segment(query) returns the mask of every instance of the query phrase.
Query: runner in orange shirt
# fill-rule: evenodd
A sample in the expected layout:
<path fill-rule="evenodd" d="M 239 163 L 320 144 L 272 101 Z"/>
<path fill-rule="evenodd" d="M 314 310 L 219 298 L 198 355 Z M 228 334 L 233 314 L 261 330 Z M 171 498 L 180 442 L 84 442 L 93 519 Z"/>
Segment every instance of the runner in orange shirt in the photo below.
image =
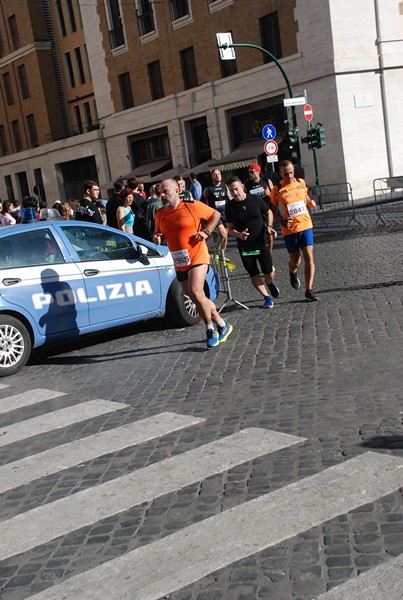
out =
<path fill-rule="evenodd" d="M 315 201 L 309 197 L 305 180 L 294 178 L 294 166 L 290 161 L 285 160 L 280 163 L 280 175 L 282 179 L 278 185 L 274 187 L 271 193 L 271 206 L 275 214 L 280 221 L 281 228 L 286 246 L 289 253 L 289 260 L 290 282 L 294 289 L 299 289 L 300 281 L 297 275 L 297 270 L 301 263 L 301 251 L 304 259 L 305 295 L 306 301 L 313 302 L 320 300 L 313 292 L 313 284 L 315 269 L 313 254 L 313 224 L 308 209 L 316 206 Z"/>
<path fill-rule="evenodd" d="M 195 201 L 181 201 L 178 183 L 172 179 L 167 179 L 160 184 L 160 196 L 164 207 L 155 213 L 155 224 L 154 243 L 160 244 L 163 236 L 173 257 L 177 278 L 185 293 L 190 296 L 195 303 L 199 313 L 206 324 L 208 349 L 216 346 L 221 342 L 225 342 L 233 330 L 232 326 L 226 323 L 220 316 L 214 303 L 205 295 L 204 288 L 205 278 L 209 268 L 210 258 L 206 240 L 217 225 L 220 218 L 220 213 L 201 202 Z"/>

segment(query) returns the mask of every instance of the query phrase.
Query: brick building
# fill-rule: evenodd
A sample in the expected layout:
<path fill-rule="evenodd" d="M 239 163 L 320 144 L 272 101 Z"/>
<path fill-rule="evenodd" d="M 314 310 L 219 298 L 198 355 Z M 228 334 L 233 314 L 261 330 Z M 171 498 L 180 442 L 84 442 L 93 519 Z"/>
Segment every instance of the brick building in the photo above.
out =
<path fill-rule="evenodd" d="M 283 75 L 267 54 L 250 47 L 236 48 L 236 61 L 221 61 L 216 42 L 216 32 L 232 32 L 233 42 L 261 46 L 280 59 L 296 94 L 306 92 L 308 102 L 313 106 L 314 120 L 325 124 L 328 144 L 318 155 L 322 183 L 351 181 L 356 197 L 370 196 L 374 177 L 398 175 L 403 156 L 399 93 L 403 78 L 403 44 L 400 33 L 403 16 L 402 1 L 360 0 L 354 3 L 343 0 L 212 0 L 97 0 L 73 1 L 47 0 L 32 2 L 9 0 L 0 3 L 1 60 L 0 135 L 0 195 L 6 197 L 12 185 L 17 196 L 41 181 L 48 201 L 79 194 L 80 181 L 89 176 L 99 180 L 105 195 L 115 179 L 130 173 L 149 181 L 177 165 L 208 172 L 208 162 L 214 161 L 227 171 L 244 175 L 248 164 L 257 160 L 265 164 L 261 129 L 267 122 L 276 126 L 278 142 L 283 139 L 293 115 L 282 103 L 289 94 Z M 304 146 L 300 147 L 308 181 L 314 183 L 313 154 Z M 24 81 L 18 69 L 22 60 L 29 61 L 28 82 L 31 98 L 22 100 Z M 7 71 L 18 102 L 8 105 Z M 16 20 L 21 47 L 13 49 L 13 14 Z M 301 135 L 306 125 L 301 106 L 295 109 Z M 22 129 L 20 146 L 13 129 L 16 119 Z M 27 121 L 29 114 L 35 117 L 36 140 Z"/>

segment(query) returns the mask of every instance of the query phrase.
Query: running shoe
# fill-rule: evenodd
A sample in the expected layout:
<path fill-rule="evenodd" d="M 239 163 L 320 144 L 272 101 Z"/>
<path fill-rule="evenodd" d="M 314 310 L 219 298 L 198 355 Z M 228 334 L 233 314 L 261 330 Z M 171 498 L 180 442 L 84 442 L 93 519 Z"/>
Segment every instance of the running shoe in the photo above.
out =
<path fill-rule="evenodd" d="M 217 326 L 218 334 L 218 339 L 220 343 L 225 342 L 233 330 L 233 326 L 227 323 L 222 327 Z"/>
<path fill-rule="evenodd" d="M 295 289 L 299 289 L 300 285 L 300 281 L 298 277 L 296 272 L 294 273 L 290 271 L 290 282 L 291 286 Z"/>
<path fill-rule="evenodd" d="M 207 329 L 207 348 L 209 349 L 219 345 L 219 335 L 216 329 Z"/>
<path fill-rule="evenodd" d="M 263 308 L 272 308 L 273 306 L 273 301 L 271 296 L 266 296 L 265 299 L 263 306 Z"/>
<path fill-rule="evenodd" d="M 314 302 L 319 301 L 319 298 L 316 296 L 314 294 L 312 290 L 313 289 L 307 289 L 305 292 L 305 297 L 308 302 Z"/>
<path fill-rule="evenodd" d="M 268 289 L 270 290 L 272 297 L 277 298 L 279 295 L 280 291 L 278 287 L 272 282 L 273 283 L 268 284 Z"/>

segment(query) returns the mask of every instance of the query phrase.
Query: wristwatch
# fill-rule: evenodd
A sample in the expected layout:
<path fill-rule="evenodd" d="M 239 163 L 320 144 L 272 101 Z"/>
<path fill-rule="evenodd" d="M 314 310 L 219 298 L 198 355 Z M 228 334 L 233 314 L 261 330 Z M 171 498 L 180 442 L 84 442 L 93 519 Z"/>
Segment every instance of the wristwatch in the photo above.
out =
<path fill-rule="evenodd" d="M 203 233 L 204 232 L 207 236 L 210 236 L 211 235 L 211 231 L 208 229 L 204 229 Z"/>

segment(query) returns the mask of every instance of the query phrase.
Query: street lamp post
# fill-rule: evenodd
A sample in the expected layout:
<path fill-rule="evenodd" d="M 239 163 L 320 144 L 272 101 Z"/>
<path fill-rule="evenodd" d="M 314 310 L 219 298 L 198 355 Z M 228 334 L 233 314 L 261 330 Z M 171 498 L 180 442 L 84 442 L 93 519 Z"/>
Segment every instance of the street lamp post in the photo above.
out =
<path fill-rule="evenodd" d="M 253 44 L 240 44 L 225 42 L 220 43 L 218 40 L 218 48 L 225 50 L 225 49 L 229 48 L 242 47 L 253 48 L 261 51 L 269 56 L 275 63 L 279 69 L 286 83 L 290 98 L 294 98 L 293 90 L 285 69 L 274 55 L 264 48 Z M 296 115 L 295 106 L 291 106 L 293 130 L 298 130 L 297 125 L 297 119 Z M 296 147 L 298 163 L 301 167 L 301 156 L 299 140 L 299 136 L 297 136 L 297 140 Z M 227 34 L 228 36 L 231 34 Z"/>

